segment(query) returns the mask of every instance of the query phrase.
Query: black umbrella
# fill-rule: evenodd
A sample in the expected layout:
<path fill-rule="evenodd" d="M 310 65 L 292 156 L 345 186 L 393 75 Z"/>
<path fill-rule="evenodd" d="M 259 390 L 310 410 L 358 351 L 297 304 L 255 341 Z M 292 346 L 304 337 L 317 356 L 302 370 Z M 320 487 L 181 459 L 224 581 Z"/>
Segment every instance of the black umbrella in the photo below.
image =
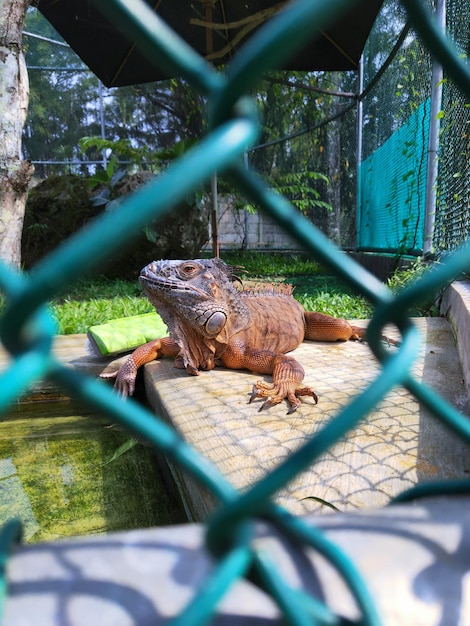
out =
<path fill-rule="evenodd" d="M 96 7 L 98 3 L 91 0 L 39 0 L 37 5 L 40 11 L 84 62 L 100 79 L 108 87 L 112 87 L 150 82 L 170 77 L 150 63 L 127 37 L 112 24 Z M 215 65 L 227 63 L 248 38 L 265 22 L 281 9 L 286 3 L 264 0 L 145 0 L 166 23 L 198 52 Z M 319 37 L 291 60 L 285 69 L 306 71 L 319 70 L 356 70 L 366 39 L 384 0 L 358 0 L 349 11 L 342 15 Z"/>

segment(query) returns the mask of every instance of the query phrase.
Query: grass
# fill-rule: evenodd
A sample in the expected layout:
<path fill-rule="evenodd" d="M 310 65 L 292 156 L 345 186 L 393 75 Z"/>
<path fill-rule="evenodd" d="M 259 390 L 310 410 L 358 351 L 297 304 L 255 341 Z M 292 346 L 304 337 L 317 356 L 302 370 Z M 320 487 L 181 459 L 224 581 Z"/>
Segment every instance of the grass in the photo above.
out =
<path fill-rule="evenodd" d="M 372 313 L 372 306 L 363 298 L 356 295 L 335 277 L 327 274 L 319 264 L 300 255 L 265 254 L 253 252 L 243 253 L 239 252 L 223 254 L 224 261 L 238 267 L 237 273 L 244 281 L 251 280 L 258 282 L 286 282 L 294 285 L 294 295 L 306 309 L 348 319 L 368 319 Z M 100 278 L 80 281 L 67 293 L 53 300 L 50 304 L 50 308 L 57 322 L 59 334 L 85 333 L 90 326 L 103 323 L 109 320 L 154 311 L 153 307 L 142 294 L 137 281 Z M 390 282 L 391 289 L 396 290 L 403 287 L 421 273 L 422 267 L 395 275 Z M 426 312 L 418 310 L 417 314 L 426 314 Z"/>
<path fill-rule="evenodd" d="M 308 259 L 300 255 L 264 254 L 253 253 L 232 253 L 224 255 L 224 261 L 236 266 L 243 266 L 245 273 L 239 273 L 243 279 L 252 279 L 262 282 L 286 282 L 294 285 L 294 296 L 303 305 L 306 310 L 315 311 L 349 319 L 362 319 L 369 318 L 372 313 L 372 307 L 364 298 L 356 295 L 333 275 L 328 275 L 319 263 Z"/>
<path fill-rule="evenodd" d="M 142 296 L 140 288 L 137 282 L 101 277 L 93 280 L 83 280 L 76 284 L 72 290 L 64 296 L 56 299 L 51 304 L 51 310 L 57 322 L 58 328 L 58 334 L 86 333 L 90 326 L 103 323 L 113 319 L 151 312 L 155 309 L 146 298 Z"/>

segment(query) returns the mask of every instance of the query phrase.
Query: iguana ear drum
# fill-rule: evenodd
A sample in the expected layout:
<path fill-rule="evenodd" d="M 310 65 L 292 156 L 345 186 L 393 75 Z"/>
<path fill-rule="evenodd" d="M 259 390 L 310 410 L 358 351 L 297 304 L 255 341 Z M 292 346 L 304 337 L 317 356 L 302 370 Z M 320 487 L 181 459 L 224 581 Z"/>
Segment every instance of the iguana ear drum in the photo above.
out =
<path fill-rule="evenodd" d="M 227 318 L 225 314 L 219 311 L 212 314 L 206 322 L 205 327 L 206 332 L 211 336 L 215 336 L 219 334 L 223 329 L 227 321 Z"/>

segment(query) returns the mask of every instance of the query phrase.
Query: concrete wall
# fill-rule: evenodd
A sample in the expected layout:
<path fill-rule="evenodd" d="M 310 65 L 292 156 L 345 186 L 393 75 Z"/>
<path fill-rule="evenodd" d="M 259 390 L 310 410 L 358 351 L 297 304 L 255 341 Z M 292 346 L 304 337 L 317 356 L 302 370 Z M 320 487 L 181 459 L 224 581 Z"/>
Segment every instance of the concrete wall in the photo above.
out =
<path fill-rule="evenodd" d="M 470 341 L 470 280 L 454 281 L 444 292 L 441 304 L 441 314 L 446 316 L 453 328 L 458 351 L 462 367 L 464 380 L 468 395 L 470 398 L 470 353 L 469 349 Z M 470 405 L 468 402 L 463 412 L 470 415 Z"/>
<path fill-rule="evenodd" d="M 266 249 L 299 250 L 299 244 L 285 233 L 281 227 L 267 216 L 259 212 L 252 213 L 243 209 L 234 208 L 234 198 L 227 196 L 219 196 L 218 205 L 218 228 L 219 244 L 222 249 L 239 249 L 245 247 L 249 249 Z"/>

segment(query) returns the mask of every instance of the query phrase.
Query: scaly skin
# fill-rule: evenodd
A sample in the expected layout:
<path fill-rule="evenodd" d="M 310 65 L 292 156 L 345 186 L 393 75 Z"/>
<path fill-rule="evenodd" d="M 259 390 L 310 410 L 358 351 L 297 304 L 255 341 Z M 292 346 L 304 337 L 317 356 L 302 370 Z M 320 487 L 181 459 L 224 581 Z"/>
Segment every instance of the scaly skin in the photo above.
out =
<path fill-rule="evenodd" d="M 256 398 L 265 399 L 260 409 L 277 404 L 286 398 L 290 405 L 289 414 L 301 405 L 299 397 L 307 395 L 312 397 L 316 403 L 318 399 L 312 388 L 302 385 L 304 369 L 293 357 L 284 354 L 294 349 L 305 339 L 316 341 L 360 340 L 364 338 L 365 330 L 352 326 L 345 320 L 318 313 L 308 312 L 292 297 L 292 288 L 286 285 L 248 290 L 237 290 L 233 284 L 238 280 L 231 268 L 218 258 L 210 260 L 168 261 L 152 262 L 141 271 L 140 280 L 143 290 L 169 328 L 170 336 L 144 344 L 135 350 L 116 373 L 102 376 L 107 378 L 116 377 L 115 387 L 123 397 L 134 394 L 136 373 L 140 367 L 162 356 L 175 357 L 175 367 L 185 368 L 190 375 L 199 375 L 200 371 L 212 369 L 217 362 L 231 369 L 245 369 L 262 374 L 272 374 L 272 384 L 261 380 L 254 385 L 250 402 Z"/>

